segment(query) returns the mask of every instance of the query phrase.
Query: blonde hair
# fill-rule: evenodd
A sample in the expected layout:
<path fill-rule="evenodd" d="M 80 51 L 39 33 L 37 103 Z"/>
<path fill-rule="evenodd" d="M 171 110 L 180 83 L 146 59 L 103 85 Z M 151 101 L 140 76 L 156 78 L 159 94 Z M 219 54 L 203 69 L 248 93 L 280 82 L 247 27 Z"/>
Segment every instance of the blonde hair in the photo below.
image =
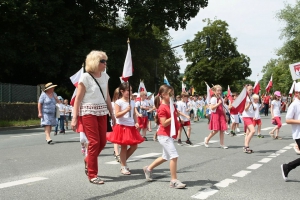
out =
<path fill-rule="evenodd" d="M 113 95 L 112 102 L 116 102 L 119 98 L 119 88 L 116 88 Z"/>
<path fill-rule="evenodd" d="M 107 60 L 108 58 L 105 52 L 101 51 L 94 50 L 92 51 L 87 55 L 85 63 L 85 70 L 88 72 L 96 72 L 98 68 L 100 60 L 103 59 Z"/>
<path fill-rule="evenodd" d="M 146 91 L 142 91 L 141 93 L 140 91 L 140 96 L 145 95 L 147 95 L 147 92 Z"/>
<path fill-rule="evenodd" d="M 214 93 L 215 96 L 216 94 L 216 92 L 218 88 L 222 90 L 222 87 L 219 85 L 215 85 L 211 88 Z"/>
<path fill-rule="evenodd" d="M 257 94 L 253 94 L 252 97 L 254 99 L 259 99 L 259 96 Z"/>

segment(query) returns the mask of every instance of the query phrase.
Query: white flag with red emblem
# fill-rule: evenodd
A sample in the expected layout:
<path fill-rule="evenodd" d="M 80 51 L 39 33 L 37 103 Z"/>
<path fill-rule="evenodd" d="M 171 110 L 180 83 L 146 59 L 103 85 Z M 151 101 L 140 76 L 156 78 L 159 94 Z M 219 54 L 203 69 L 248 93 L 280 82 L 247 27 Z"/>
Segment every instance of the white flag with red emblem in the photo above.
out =
<path fill-rule="evenodd" d="M 70 105 L 74 106 L 74 102 L 76 97 L 77 89 L 79 80 L 81 76 L 84 72 L 83 66 L 79 71 L 70 77 L 70 79 L 74 86 L 76 87 L 73 93 L 70 103 Z"/>
<path fill-rule="evenodd" d="M 292 64 L 289 65 L 289 66 L 292 78 L 294 80 L 300 79 L 300 62 Z"/>
<path fill-rule="evenodd" d="M 240 113 L 242 113 L 244 111 L 247 95 L 247 90 L 246 88 L 248 87 L 244 87 L 244 88 L 239 95 L 232 104 L 233 107 Z"/>
<path fill-rule="evenodd" d="M 132 61 L 131 50 L 130 45 L 128 40 L 128 48 L 124 64 L 122 76 L 122 80 L 126 82 L 128 81 L 129 77 L 133 76 L 132 75 L 133 69 Z"/>
<path fill-rule="evenodd" d="M 205 83 L 207 87 L 207 91 L 206 102 L 208 104 L 210 104 L 210 100 L 212 95 L 214 95 L 214 93 L 206 82 Z"/>
<path fill-rule="evenodd" d="M 140 81 L 139 88 L 138 89 L 138 93 L 142 92 L 143 91 L 147 92 L 147 90 L 146 89 L 143 81 Z"/>
<path fill-rule="evenodd" d="M 270 92 L 270 88 L 271 89 L 273 84 L 272 81 L 272 75 L 270 79 L 270 80 L 266 88 L 266 91 L 269 92 Z"/>

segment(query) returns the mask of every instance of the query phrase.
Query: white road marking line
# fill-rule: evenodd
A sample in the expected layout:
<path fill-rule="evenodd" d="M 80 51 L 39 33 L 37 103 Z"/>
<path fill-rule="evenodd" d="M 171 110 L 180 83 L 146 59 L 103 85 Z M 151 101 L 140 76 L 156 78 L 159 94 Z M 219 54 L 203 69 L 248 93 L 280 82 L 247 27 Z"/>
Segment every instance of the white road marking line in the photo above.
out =
<path fill-rule="evenodd" d="M 270 156 L 272 155 L 269 156 L 267 157 L 274 158 L 278 156 Z"/>
<path fill-rule="evenodd" d="M 284 149 L 289 150 L 287 149 L 292 149 L 294 147 L 289 146 L 287 146 L 282 149 Z"/>
<path fill-rule="evenodd" d="M 190 197 L 197 199 L 207 199 L 208 197 L 213 195 L 219 191 L 219 190 L 208 188 Z"/>
<path fill-rule="evenodd" d="M 279 154 L 273 153 L 268 156 L 274 156 L 275 157 L 279 156 Z"/>
<path fill-rule="evenodd" d="M 269 130 L 273 129 L 275 127 L 268 127 L 261 129 L 262 131 Z"/>
<path fill-rule="evenodd" d="M 133 159 L 125 161 L 128 162 L 134 162 L 144 158 L 154 157 L 155 155 L 155 157 L 162 154 L 163 153 L 150 153 L 141 155 L 137 156 L 134 156 Z M 110 162 L 105 162 L 105 164 L 111 164 L 115 165 L 120 164 L 119 162 L 115 161 L 108 161 Z"/>
<path fill-rule="evenodd" d="M 272 158 L 264 158 L 261 160 L 257 162 L 266 163 L 272 160 Z"/>
<path fill-rule="evenodd" d="M 292 143 L 288 146 L 295 146 L 295 143 Z"/>
<path fill-rule="evenodd" d="M 202 145 L 200 145 L 187 145 L 187 147 L 198 147 Z"/>
<path fill-rule="evenodd" d="M 221 181 L 220 182 L 215 184 L 215 186 L 223 188 L 230 186 L 228 185 L 237 181 L 236 179 L 225 179 Z"/>
<path fill-rule="evenodd" d="M 241 134 L 235 134 L 238 136 L 244 136 L 244 133 L 239 133 Z"/>
<path fill-rule="evenodd" d="M 282 127 L 283 126 L 287 125 L 287 123 L 282 123 Z"/>
<path fill-rule="evenodd" d="M 274 153 L 280 154 L 286 152 L 288 150 L 279 150 Z"/>
<path fill-rule="evenodd" d="M 146 158 L 155 156 L 160 155 L 162 154 L 160 153 L 150 153 L 141 155 L 137 156 L 134 156 L 134 158 Z"/>
<path fill-rule="evenodd" d="M 252 170 L 257 169 L 263 165 L 264 164 L 253 164 L 250 166 L 246 168 L 249 169 L 254 169 Z"/>
<path fill-rule="evenodd" d="M 38 134 L 34 134 L 26 135 L 14 136 L 10 136 L 14 138 L 23 137 L 28 137 L 38 135 L 42 135 L 46 133 L 40 133 Z"/>
<path fill-rule="evenodd" d="M 74 138 L 69 138 L 72 139 L 80 139 L 80 137 L 72 137 Z"/>
<path fill-rule="evenodd" d="M 41 177 L 32 177 L 34 178 L 30 178 L 16 181 L 9 182 L 0 184 L 0 189 L 14 186 L 25 184 L 33 182 L 35 182 L 47 179 L 49 178 Z"/>
<path fill-rule="evenodd" d="M 231 176 L 239 177 L 243 177 L 250 173 L 251 173 L 251 171 L 241 170 L 241 171 Z"/>

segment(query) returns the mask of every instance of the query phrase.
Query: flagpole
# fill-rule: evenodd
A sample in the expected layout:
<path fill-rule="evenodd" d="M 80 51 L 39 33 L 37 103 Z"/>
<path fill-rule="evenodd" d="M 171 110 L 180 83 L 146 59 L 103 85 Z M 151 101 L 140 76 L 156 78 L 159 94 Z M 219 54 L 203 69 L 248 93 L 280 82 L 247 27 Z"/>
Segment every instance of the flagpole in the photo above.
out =
<path fill-rule="evenodd" d="M 131 100 L 130 87 L 130 83 L 128 78 L 129 90 L 129 106 L 131 106 Z M 131 117 L 131 108 L 129 112 L 129 117 Z M 129 45 L 130 41 L 129 38 L 128 38 L 127 42 Z"/>

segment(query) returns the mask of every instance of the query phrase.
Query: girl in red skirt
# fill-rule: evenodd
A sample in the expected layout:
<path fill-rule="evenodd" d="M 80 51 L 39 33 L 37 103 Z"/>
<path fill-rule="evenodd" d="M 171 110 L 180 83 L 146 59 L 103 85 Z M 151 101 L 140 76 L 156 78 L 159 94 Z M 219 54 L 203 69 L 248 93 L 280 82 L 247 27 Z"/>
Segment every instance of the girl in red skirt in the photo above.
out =
<path fill-rule="evenodd" d="M 209 137 L 205 137 L 204 142 L 205 147 L 209 147 L 208 142 L 209 144 L 209 140 L 217 133 L 220 132 L 220 147 L 224 149 L 228 149 L 228 147 L 224 145 L 224 131 L 226 131 L 227 130 L 226 117 L 225 113 L 223 109 L 223 103 L 221 95 L 222 91 L 222 87 L 219 85 L 215 85 L 212 89 L 215 95 L 211 98 L 210 102 L 210 106 L 211 114 L 209 128 L 209 129 L 213 131 L 207 136 Z"/>
<path fill-rule="evenodd" d="M 119 93 L 121 98 L 115 102 L 115 108 L 116 124 L 113 128 L 113 132 L 107 135 L 107 140 L 113 143 L 121 145 L 120 159 L 121 165 L 121 173 L 125 175 L 129 175 L 131 174 L 128 167 L 126 162 L 129 157 L 134 153 L 137 148 L 137 144 L 141 143 L 145 140 L 140 135 L 138 131 L 139 125 L 137 122 L 137 118 L 134 109 L 135 105 L 134 101 L 130 100 L 129 87 L 129 83 L 124 81 L 119 87 Z M 130 148 L 128 150 L 127 147 L 129 144 Z M 132 90 L 130 87 L 130 94 Z"/>

